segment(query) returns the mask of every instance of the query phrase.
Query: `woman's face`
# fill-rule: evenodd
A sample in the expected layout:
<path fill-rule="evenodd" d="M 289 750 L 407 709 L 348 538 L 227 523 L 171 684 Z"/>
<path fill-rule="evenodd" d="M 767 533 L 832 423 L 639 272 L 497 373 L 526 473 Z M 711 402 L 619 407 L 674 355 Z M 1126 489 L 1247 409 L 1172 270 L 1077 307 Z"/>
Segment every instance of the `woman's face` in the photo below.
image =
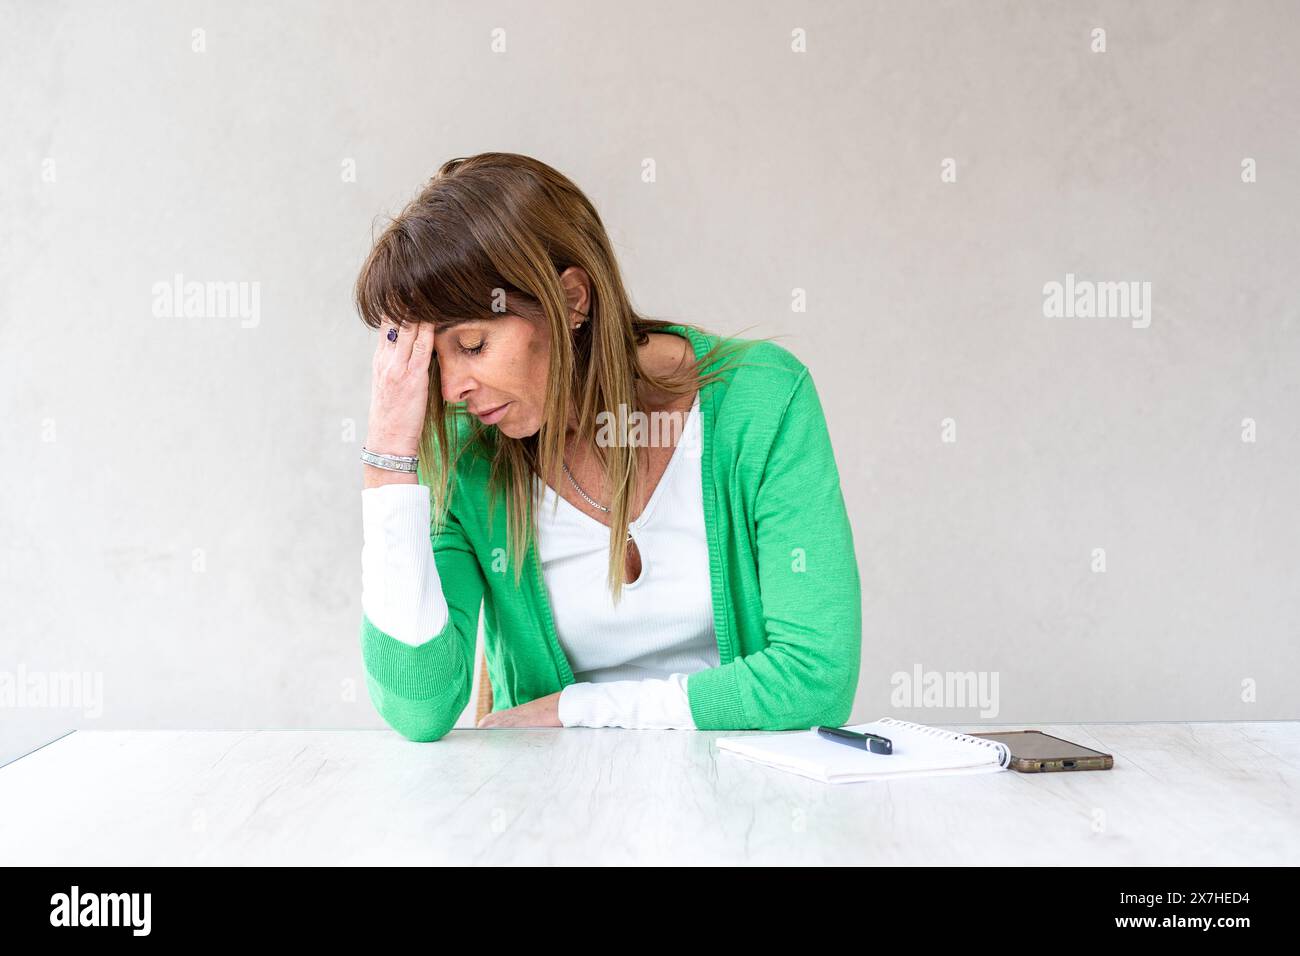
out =
<path fill-rule="evenodd" d="M 539 332 L 539 324 L 511 314 L 488 320 L 473 320 L 436 331 L 434 349 L 440 372 L 443 400 L 448 403 L 466 403 L 468 410 L 509 437 L 518 439 L 537 433 L 543 424 L 549 357 L 549 340 Z M 493 411 L 504 404 L 503 412 Z"/>

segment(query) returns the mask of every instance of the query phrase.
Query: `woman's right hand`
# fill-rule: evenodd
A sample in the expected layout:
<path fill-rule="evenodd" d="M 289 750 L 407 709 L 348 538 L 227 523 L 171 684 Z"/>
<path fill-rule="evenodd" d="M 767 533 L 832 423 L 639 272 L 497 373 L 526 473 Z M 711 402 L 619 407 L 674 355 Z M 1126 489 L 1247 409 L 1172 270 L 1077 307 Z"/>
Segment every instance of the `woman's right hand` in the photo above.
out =
<path fill-rule="evenodd" d="M 390 342 L 387 336 L 392 324 L 386 322 L 380 330 L 372 365 L 372 394 L 365 448 L 373 453 L 417 457 L 426 417 L 430 383 L 430 364 L 433 355 L 434 327 L 432 322 L 409 322 L 398 328 L 397 341 Z M 378 472 L 385 476 L 404 476 L 408 473 L 392 472 L 367 465 L 367 486 L 370 486 L 369 473 Z M 415 475 L 411 472 L 408 480 L 415 481 Z"/>

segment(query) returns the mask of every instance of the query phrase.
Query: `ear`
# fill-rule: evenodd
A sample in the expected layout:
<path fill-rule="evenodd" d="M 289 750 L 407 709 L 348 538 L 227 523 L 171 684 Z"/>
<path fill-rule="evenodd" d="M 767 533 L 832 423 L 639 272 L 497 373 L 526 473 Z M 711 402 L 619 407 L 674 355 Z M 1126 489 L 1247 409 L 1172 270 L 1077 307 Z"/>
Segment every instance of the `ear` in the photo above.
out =
<path fill-rule="evenodd" d="M 590 280 L 585 270 L 578 266 L 569 266 L 560 275 L 560 282 L 564 289 L 570 310 L 578 312 L 584 318 L 589 315 L 590 291 Z"/>

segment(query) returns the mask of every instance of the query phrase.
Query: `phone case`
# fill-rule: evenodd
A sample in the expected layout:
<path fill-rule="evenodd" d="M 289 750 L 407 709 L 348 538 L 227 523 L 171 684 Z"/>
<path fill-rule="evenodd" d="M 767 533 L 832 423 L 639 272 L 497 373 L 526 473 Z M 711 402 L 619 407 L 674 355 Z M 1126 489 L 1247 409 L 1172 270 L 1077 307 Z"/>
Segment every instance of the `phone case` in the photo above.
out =
<path fill-rule="evenodd" d="M 1061 758 L 1035 758 L 1017 757 L 1013 756 L 1008 768 L 1025 773 L 1088 770 L 1104 770 L 1113 768 L 1113 756 L 1108 754 L 1098 754 L 1094 756 Z M 971 733 L 967 736 L 980 737 L 1010 737 L 1019 734 L 1035 734 L 1073 746 L 1079 747 L 1084 746 L 1035 730 L 985 733 Z"/>

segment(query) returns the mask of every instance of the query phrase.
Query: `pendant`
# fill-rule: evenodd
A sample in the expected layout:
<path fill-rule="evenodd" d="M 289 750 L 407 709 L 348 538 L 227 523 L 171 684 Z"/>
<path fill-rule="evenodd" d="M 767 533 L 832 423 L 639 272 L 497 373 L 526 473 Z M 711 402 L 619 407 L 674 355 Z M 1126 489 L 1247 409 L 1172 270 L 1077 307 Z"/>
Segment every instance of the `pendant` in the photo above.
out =
<path fill-rule="evenodd" d="M 637 571 L 637 576 L 630 581 L 624 582 L 630 584 L 638 582 L 644 574 L 644 568 L 638 545 L 629 530 L 627 541 L 627 554 L 628 558 L 634 560 Z"/>

